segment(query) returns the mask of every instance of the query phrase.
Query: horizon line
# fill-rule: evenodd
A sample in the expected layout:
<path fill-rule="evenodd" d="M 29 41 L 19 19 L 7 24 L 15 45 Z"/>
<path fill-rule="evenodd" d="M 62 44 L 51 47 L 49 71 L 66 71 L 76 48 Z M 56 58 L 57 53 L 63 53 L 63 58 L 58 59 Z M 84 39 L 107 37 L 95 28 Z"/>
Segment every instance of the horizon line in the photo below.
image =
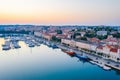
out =
<path fill-rule="evenodd" d="M 96 24 L 91 25 L 83 24 L 85 25 L 81 24 L 0 24 L 0 26 L 3 25 L 32 25 L 36 26 L 34 25 L 39 26 L 114 26 L 112 27 L 116 26 L 120 26 L 120 25 L 94 25 Z"/>

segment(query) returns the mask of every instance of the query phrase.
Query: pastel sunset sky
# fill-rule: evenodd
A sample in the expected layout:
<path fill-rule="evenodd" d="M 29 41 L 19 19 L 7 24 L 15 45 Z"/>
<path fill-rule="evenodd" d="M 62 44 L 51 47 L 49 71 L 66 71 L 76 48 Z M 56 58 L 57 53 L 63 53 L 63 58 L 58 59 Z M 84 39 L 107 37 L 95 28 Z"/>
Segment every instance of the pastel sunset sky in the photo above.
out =
<path fill-rule="evenodd" d="M 0 0 L 0 24 L 36 24 L 55 25 L 53 24 L 58 25 L 68 24 L 79 25 L 120 25 L 120 0 Z"/>

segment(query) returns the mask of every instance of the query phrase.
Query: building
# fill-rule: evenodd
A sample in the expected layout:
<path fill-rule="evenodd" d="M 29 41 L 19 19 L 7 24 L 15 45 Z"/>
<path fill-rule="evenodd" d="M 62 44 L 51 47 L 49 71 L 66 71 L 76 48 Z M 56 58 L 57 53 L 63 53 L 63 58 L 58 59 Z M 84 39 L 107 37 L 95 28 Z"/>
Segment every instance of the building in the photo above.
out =
<path fill-rule="evenodd" d="M 89 38 L 90 43 L 91 42 L 95 42 L 97 43 L 101 42 L 99 39 L 94 37 L 95 38 Z"/>
<path fill-rule="evenodd" d="M 97 35 L 102 36 L 103 36 L 107 35 L 107 31 L 97 31 Z"/>
<path fill-rule="evenodd" d="M 66 44 L 70 46 L 77 47 L 78 49 L 82 49 L 97 52 L 95 53 L 100 53 L 102 57 L 116 61 L 118 61 L 119 58 L 120 60 L 120 46 L 113 45 L 103 44 L 105 45 L 100 45 L 95 43 L 91 43 L 82 41 L 76 41 L 69 39 L 62 39 L 61 43 L 64 44 Z"/>
<path fill-rule="evenodd" d="M 107 39 L 103 41 L 106 43 L 110 45 L 119 45 L 119 39 L 115 38 L 111 35 L 109 35 Z"/>
<path fill-rule="evenodd" d="M 48 40 L 51 40 L 52 38 L 52 36 L 47 33 L 44 33 L 43 32 L 42 37 Z"/>
<path fill-rule="evenodd" d="M 81 32 L 80 31 L 81 37 L 85 37 L 83 36 L 87 33 L 85 32 Z"/>
<path fill-rule="evenodd" d="M 110 59 L 113 59 L 111 60 L 117 61 L 118 58 L 120 58 L 120 54 L 119 56 L 120 53 L 118 53 L 118 49 L 116 48 L 111 48 L 110 51 Z"/>
<path fill-rule="evenodd" d="M 104 46 L 100 45 L 98 46 L 97 47 L 96 52 L 99 53 L 103 53 L 103 47 Z"/>
<path fill-rule="evenodd" d="M 97 52 L 96 51 L 98 46 L 98 44 L 91 44 L 90 46 L 90 50 L 93 51 Z"/>
<path fill-rule="evenodd" d="M 61 34 L 57 34 L 56 37 L 62 39 L 68 37 L 65 35 Z"/>
<path fill-rule="evenodd" d="M 102 53 L 103 55 L 102 56 L 109 59 L 116 61 L 118 61 L 119 58 L 120 60 L 120 46 L 110 45 L 105 44 L 107 45 L 102 45 L 97 47 L 97 53 Z"/>
<path fill-rule="evenodd" d="M 42 37 L 42 33 L 40 32 L 36 32 L 38 31 L 34 32 L 34 35 L 38 37 Z"/>
<path fill-rule="evenodd" d="M 92 46 L 88 43 L 83 41 L 76 41 L 69 39 L 62 39 L 61 43 L 62 43 L 72 46 L 79 48 L 77 49 L 81 49 L 81 48 L 90 50 L 90 46 Z"/>
<path fill-rule="evenodd" d="M 49 35 L 54 36 L 58 35 L 57 34 L 56 32 L 49 32 Z"/>
<path fill-rule="evenodd" d="M 90 50 L 91 46 L 89 43 L 83 42 L 76 42 L 76 47 L 78 47 L 80 49 L 85 49 Z"/>
<path fill-rule="evenodd" d="M 76 42 L 74 40 L 68 39 L 62 39 L 61 42 L 63 44 L 67 44 L 67 45 L 75 47 L 76 46 Z"/>

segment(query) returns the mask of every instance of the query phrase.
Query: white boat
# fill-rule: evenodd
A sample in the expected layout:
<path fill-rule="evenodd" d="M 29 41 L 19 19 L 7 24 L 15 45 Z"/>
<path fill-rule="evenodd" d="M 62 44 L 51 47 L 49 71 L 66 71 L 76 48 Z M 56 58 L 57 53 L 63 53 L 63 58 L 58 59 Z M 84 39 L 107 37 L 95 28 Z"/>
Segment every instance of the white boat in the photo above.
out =
<path fill-rule="evenodd" d="M 39 43 L 35 43 L 36 46 L 40 46 L 40 44 Z"/>
<path fill-rule="evenodd" d="M 109 67 L 104 65 L 103 68 L 105 70 L 110 70 L 112 68 Z"/>
<path fill-rule="evenodd" d="M 50 42 L 46 41 L 46 45 L 49 46 L 51 46 Z"/>
<path fill-rule="evenodd" d="M 17 48 L 21 48 L 21 46 L 16 42 L 14 42 L 13 45 L 13 47 L 17 49 Z"/>
<path fill-rule="evenodd" d="M 3 45 L 2 48 L 2 50 L 10 50 L 10 46 L 8 45 Z"/>
<path fill-rule="evenodd" d="M 32 42 L 31 41 L 28 45 L 30 46 L 28 47 L 35 47 L 35 44 Z"/>
<path fill-rule="evenodd" d="M 95 64 L 97 62 L 91 61 L 89 61 L 90 63 Z"/>
<path fill-rule="evenodd" d="M 97 65 L 105 70 L 110 70 L 111 68 L 107 66 L 106 65 L 101 63 L 101 64 L 94 61 L 90 61 L 90 63 Z"/>
<path fill-rule="evenodd" d="M 10 48 L 11 50 L 10 43 L 9 41 L 5 41 L 5 44 L 2 45 L 2 49 L 5 50 L 9 50 Z"/>

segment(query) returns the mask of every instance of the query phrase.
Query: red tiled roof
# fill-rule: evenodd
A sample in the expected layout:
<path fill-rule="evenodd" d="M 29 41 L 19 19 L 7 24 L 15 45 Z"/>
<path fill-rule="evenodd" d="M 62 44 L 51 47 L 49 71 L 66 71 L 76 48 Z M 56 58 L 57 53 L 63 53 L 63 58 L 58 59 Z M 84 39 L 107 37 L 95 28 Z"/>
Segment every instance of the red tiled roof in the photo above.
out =
<path fill-rule="evenodd" d="M 118 49 L 116 48 L 111 48 L 110 51 L 113 52 L 117 53 Z"/>
<path fill-rule="evenodd" d="M 98 38 L 90 38 L 91 41 L 101 42 L 100 41 Z"/>
<path fill-rule="evenodd" d="M 108 42 L 116 42 L 120 41 L 116 38 L 109 38 L 104 41 Z"/>

